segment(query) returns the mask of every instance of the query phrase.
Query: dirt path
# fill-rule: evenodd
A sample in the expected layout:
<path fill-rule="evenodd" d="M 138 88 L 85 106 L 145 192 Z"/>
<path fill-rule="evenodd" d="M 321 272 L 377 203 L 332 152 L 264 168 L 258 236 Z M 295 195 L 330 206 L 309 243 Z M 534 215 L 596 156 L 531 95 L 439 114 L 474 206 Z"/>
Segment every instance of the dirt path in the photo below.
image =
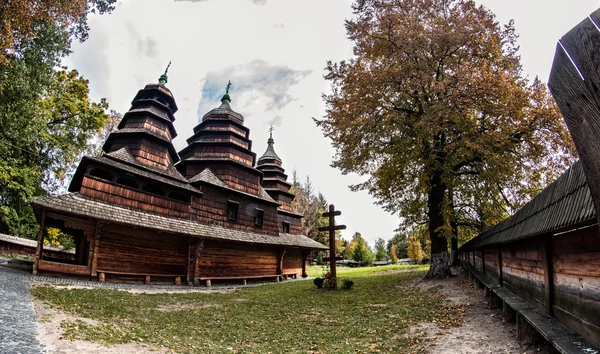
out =
<path fill-rule="evenodd" d="M 422 332 L 426 337 L 434 339 L 435 345 L 429 348 L 431 354 L 474 354 L 478 353 L 511 354 L 518 354 L 549 353 L 546 347 L 540 346 L 521 346 L 516 339 L 516 324 L 503 322 L 501 309 L 488 309 L 488 303 L 489 299 L 482 297 L 482 291 L 474 289 L 471 282 L 461 268 L 456 267 L 453 271 L 454 277 L 449 279 L 432 281 L 422 281 L 414 284 L 424 291 L 433 288 L 447 295 L 451 301 L 457 304 L 468 304 L 464 317 L 464 323 L 459 327 L 455 327 L 445 330 L 440 329 L 437 325 L 429 324 L 423 325 L 416 329 L 416 333 Z"/>

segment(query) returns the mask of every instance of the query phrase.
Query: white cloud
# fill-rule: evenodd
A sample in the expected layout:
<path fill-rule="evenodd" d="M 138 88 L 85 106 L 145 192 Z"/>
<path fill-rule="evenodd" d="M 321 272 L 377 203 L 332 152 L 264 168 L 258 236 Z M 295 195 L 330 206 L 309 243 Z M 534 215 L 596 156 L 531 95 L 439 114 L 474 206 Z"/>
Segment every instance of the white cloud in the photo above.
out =
<path fill-rule="evenodd" d="M 233 83 L 230 92 L 233 101 L 241 102 L 237 107 L 263 106 L 266 111 L 280 111 L 296 99 L 290 92 L 290 88 L 298 83 L 312 72 L 311 70 L 295 70 L 286 66 L 272 65 L 263 60 L 255 60 L 248 63 L 207 73 L 202 82 L 201 94 L 202 98 L 198 106 L 198 115 L 200 119 L 219 100 L 224 93 L 226 84 L 229 80 Z"/>

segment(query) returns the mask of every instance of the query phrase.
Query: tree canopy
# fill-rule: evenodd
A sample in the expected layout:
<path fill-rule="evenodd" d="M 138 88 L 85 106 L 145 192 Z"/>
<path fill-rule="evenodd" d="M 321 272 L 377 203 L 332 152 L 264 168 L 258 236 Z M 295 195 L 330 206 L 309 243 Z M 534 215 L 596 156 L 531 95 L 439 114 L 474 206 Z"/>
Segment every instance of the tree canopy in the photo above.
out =
<path fill-rule="evenodd" d="M 67 1 L 32 2 L 16 1 L 3 3 L 0 7 L 3 15 L 0 20 L 0 120 L 0 232 L 29 237 L 35 236 L 37 227 L 29 201 L 33 198 L 57 191 L 65 180 L 68 171 L 74 169 L 82 153 L 89 150 L 93 139 L 102 136 L 109 118 L 105 111 L 109 105 L 103 100 L 95 103 L 89 99 L 88 81 L 77 72 L 60 66 L 60 60 L 70 52 L 70 43 L 73 38 L 84 39 L 87 35 L 86 13 L 96 11 L 103 12 L 112 10 L 113 0 L 86 1 Z"/>
<path fill-rule="evenodd" d="M 316 123 L 331 141 L 335 150 L 333 165 L 345 173 L 356 173 L 370 177 L 366 182 L 351 187 L 355 190 L 368 190 L 383 208 L 402 217 L 407 228 L 426 224 L 431 243 L 431 267 L 428 276 L 444 276 L 448 274 L 448 239 L 458 237 L 458 233 L 484 228 L 516 208 L 572 162 L 575 152 L 558 110 L 545 86 L 537 79 L 530 81 L 522 75 L 513 23 L 501 26 L 490 11 L 469 0 L 358 0 L 353 6 L 355 18 L 346 22 L 347 35 L 354 43 L 354 59 L 337 63 L 327 62 L 326 78 L 331 83 L 331 93 L 324 95 L 327 115 Z"/>

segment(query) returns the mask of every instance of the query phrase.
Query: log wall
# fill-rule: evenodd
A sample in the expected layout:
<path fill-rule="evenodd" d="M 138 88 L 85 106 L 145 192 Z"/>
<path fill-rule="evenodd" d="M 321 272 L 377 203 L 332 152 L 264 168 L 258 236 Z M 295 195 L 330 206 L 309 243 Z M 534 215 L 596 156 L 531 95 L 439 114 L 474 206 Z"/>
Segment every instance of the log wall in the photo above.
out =
<path fill-rule="evenodd" d="M 98 242 L 98 255 L 97 266 L 98 272 L 115 273 L 145 274 L 186 275 L 186 268 L 188 257 L 188 241 L 186 237 L 137 229 L 111 224 L 102 228 Z"/>
<path fill-rule="evenodd" d="M 597 226 L 554 237 L 552 241 L 553 258 L 553 304 L 552 309 L 555 317 L 584 336 L 597 345 L 600 345 L 600 236 L 597 232 Z"/>
<path fill-rule="evenodd" d="M 303 253 L 301 249 L 297 249 L 287 249 L 283 259 L 283 271 L 287 273 L 290 272 L 294 272 L 299 279 L 302 275 L 302 272 L 304 260 L 303 257 Z"/>
<path fill-rule="evenodd" d="M 557 235 L 543 235 L 500 245 L 490 245 L 480 249 L 461 250 L 460 257 L 481 272 L 485 268 L 485 275 L 497 282 L 502 277 L 502 285 L 525 300 L 548 313 L 595 345 L 600 346 L 600 233 L 597 225 L 567 232 Z M 500 262 L 498 263 L 498 249 L 501 249 Z"/>
<path fill-rule="evenodd" d="M 245 276 L 268 275 L 277 275 L 278 271 L 280 250 L 275 247 L 211 241 L 206 240 L 199 259 L 197 272 L 201 277 L 226 277 Z"/>
<path fill-rule="evenodd" d="M 225 192 L 213 187 L 207 186 L 201 198 L 193 197 L 191 202 L 192 212 L 192 220 L 203 223 L 210 223 L 229 228 L 267 234 L 278 235 L 280 231 L 277 215 L 277 209 L 276 205 L 265 205 L 256 201 L 255 199 L 230 192 Z M 228 219 L 227 213 L 229 201 L 234 201 L 239 203 L 238 215 L 237 220 L 233 221 Z M 263 221 L 263 225 L 258 227 L 255 223 L 255 217 L 258 209 L 264 210 Z"/>

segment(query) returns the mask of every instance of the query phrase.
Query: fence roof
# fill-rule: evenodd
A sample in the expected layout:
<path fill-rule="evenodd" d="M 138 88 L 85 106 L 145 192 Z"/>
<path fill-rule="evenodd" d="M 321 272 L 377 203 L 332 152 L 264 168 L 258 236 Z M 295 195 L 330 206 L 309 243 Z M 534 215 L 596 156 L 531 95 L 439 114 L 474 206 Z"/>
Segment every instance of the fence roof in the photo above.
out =
<path fill-rule="evenodd" d="M 596 213 L 584 172 L 582 163 L 577 161 L 555 181 L 549 185 L 534 198 L 511 216 L 503 221 L 491 227 L 464 245 L 463 248 L 478 247 L 494 244 L 510 242 L 542 234 L 556 232 L 575 225 L 596 219 Z"/>

